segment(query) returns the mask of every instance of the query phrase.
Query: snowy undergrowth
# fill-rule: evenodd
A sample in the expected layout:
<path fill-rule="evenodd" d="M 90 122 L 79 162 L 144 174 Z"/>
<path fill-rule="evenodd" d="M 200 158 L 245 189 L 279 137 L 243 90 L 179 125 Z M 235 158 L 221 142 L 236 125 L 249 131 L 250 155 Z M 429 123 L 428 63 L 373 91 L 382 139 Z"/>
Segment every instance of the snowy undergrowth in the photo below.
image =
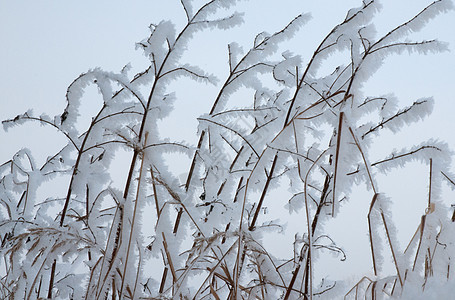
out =
<path fill-rule="evenodd" d="M 128 65 L 118 73 L 94 69 L 82 74 L 67 88 L 65 111 L 56 116 L 36 115 L 30 111 L 3 122 L 5 129 L 31 120 L 54 128 L 66 138 L 67 144 L 38 166 L 27 149 L 20 150 L 12 159 L 0 166 L 1 236 L 5 271 L 1 279 L 0 294 L 2 298 L 21 299 L 51 298 L 62 299 L 274 299 L 426 297 L 449 294 L 453 285 L 453 219 L 441 196 L 442 183 L 454 186 L 453 175 L 449 173 L 451 154 L 444 142 L 431 140 L 399 150 L 392 149 L 381 159 L 370 155 L 383 131 L 398 132 L 403 127 L 424 119 L 432 110 L 433 98 L 416 99 L 410 106 L 401 108 L 393 95 L 367 95 L 362 86 L 390 55 L 406 51 L 423 53 L 446 51 L 446 45 L 436 40 L 411 42 L 406 36 L 419 30 L 434 17 L 452 8 L 450 0 L 435 1 L 410 20 L 392 29 L 384 36 L 376 36 L 373 21 L 381 6 L 376 0 L 362 1 L 360 7 L 349 10 L 344 20 L 329 32 L 308 58 L 280 49 L 280 43 L 291 39 L 310 19 L 309 13 L 299 15 L 274 33 L 259 32 L 247 50 L 234 42 L 227 46 L 227 65 L 224 78 L 219 78 L 181 60 L 194 34 L 206 30 L 227 30 L 242 24 L 242 13 L 227 14 L 237 1 L 215 0 L 194 6 L 191 0 L 181 0 L 187 23 L 178 28 L 171 20 L 150 25 L 151 36 L 136 44 L 150 61 L 149 67 L 133 76 Z M 381 186 L 381 176 L 416 161 L 429 167 L 429 180 L 427 208 L 408 247 L 402 248 L 393 220 L 393 203 Z M 327 256 L 351 263 L 355 260 L 345 245 L 337 243 L 336 235 L 361 235 L 362 231 L 330 232 L 329 228 L 344 218 L 363 219 L 359 224 L 368 235 L 364 243 L 351 242 L 369 255 L 368 272 L 348 278 L 337 278 L 329 271 L 335 267 Z M 209 109 L 198 118 L 198 139 L 195 143 L 168 139 L 162 130 L 179 97 L 191 102 L 193 93 L 202 98 Z M 79 117 L 84 91 L 97 89 L 102 101 L 93 116 Z M 65 192 L 44 199 L 36 192 L 40 185 L 66 178 Z M 194 84 L 188 94 L 172 91 L 182 78 L 190 79 Z M 334 69 L 323 68 L 327 58 L 342 52 Z M 117 164 L 118 153 L 129 155 L 129 164 Z M 212 85 L 207 93 L 194 93 L 204 84 Z M 356 207 L 351 214 L 345 214 L 343 208 Z M 359 186 L 366 187 L 367 192 L 357 193 Z"/>

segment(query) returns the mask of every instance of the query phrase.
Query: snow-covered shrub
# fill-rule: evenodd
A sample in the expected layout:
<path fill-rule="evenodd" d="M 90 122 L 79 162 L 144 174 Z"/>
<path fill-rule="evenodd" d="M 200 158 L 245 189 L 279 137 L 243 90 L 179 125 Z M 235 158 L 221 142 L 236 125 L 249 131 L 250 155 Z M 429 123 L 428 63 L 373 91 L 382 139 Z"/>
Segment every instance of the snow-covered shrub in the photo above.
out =
<path fill-rule="evenodd" d="M 67 109 L 55 117 L 37 116 L 30 111 L 3 122 L 5 129 L 31 120 L 53 127 L 67 138 L 68 143 L 41 166 L 37 166 L 28 150 L 22 149 L 9 161 L 0 166 L 0 188 L 1 210 L 0 233 L 7 272 L 1 280 L 0 291 L 1 298 L 22 299 L 50 298 L 68 299 L 298 299 L 351 297 L 410 297 L 417 286 L 423 290 L 440 278 L 452 282 L 451 258 L 455 253 L 449 210 L 440 203 L 437 190 L 444 179 L 453 184 L 449 170 L 450 154 L 445 144 L 434 140 L 400 151 L 392 150 L 389 156 L 372 161 L 369 152 L 374 140 L 384 128 L 397 133 L 403 126 L 424 119 L 432 111 L 432 98 L 416 99 L 412 105 L 399 109 L 393 95 L 365 95 L 362 86 L 381 65 L 387 56 L 405 51 L 430 52 L 445 51 L 446 45 L 435 40 L 414 42 L 406 39 L 408 34 L 419 30 L 431 19 L 452 7 L 450 0 L 435 1 L 414 17 L 381 37 L 377 37 L 372 20 L 381 7 L 375 0 L 362 1 L 360 7 L 349 10 L 344 20 L 330 31 L 308 59 L 285 50 L 279 57 L 279 44 L 293 37 L 309 19 L 309 15 L 299 15 L 283 28 L 271 34 L 263 32 L 256 36 L 250 49 L 244 50 L 235 42 L 228 45 L 228 74 L 221 82 L 198 67 L 181 63 L 181 58 L 194 34 L 207 28 L 227 30 L 242 23 L 242 14 L 220 16 L 237 1 L 213 0 L 194 8 L 191 0 L 181 0 L 187 23 L 179 29 L 169 20 L 150 26 L 151 35 L 136 45 L 151 62 L 147 70 L 130 77 L 126 68 L 118 74 L 95 69 L 82 74 L 67 88 Z M 373 276 L 367 276 L 354 285 L 315 280 L 314 265 L 321 251 L 329 251 L 344 259 L 343 245 L 337 245 L 324 229 L 324 222 L 339 215 L 343 200 L 350 198 L 352 186 L 365 182 L 371 194 L 370 207 L 367 217 Z M 416 159 L 430 166 L 430 185 L 427 214 L 422 217 L 419 229 L 406 250 L 400 250 L 391 218 L 390 201 L 379 188 L 375 174 L 389 172 Z M 172 111 L 174 94 L 168 87 L 182 76 L 199 83 L 213 84 L 219 88 L 210 110 L 199 118 L 197 146 L 162 138 L 157 124 Z M 104 104 L 83 131 L 78 130 L 79 105 L 85 89 L 92 84 L 98 88 Z M 129 150 L 131 158 L 123 190 L 113 187 L 109 170 L 119 149 Z M 265 214 L 266 203 L 272 202 L 300 216 L 299 231 L 284 230 L 285 222 Z M 39 185 L 63 176 L 68 179 L 66 197 L 41 199 L 35 195 Z M 169 152 L 189 156 L 190 162 L 184 181 L 171 172 L 163 156 Z M 280 246 L 289 248 L 288 257 L 277 257 L 263 240 L 278 231 L 294 238 L 293 242 Z M 325 59 L 337 52 L 349 52 L 346 62 L 341 55 L 339 65 L 328 74 L 318 75 Z M 381 269 L 383 248 L 391 252 L 397 273 L 392 276 L 382 276 Z M 244 107 L 233 108 L 230 104 L 242 88 L 253 92 L 251 99 L 244 100 Z M 144 236 L 144 228 L 154 231 L 151 238 Z M 376 116 L 373 120 L 364 121 L 370 115 Z"/>

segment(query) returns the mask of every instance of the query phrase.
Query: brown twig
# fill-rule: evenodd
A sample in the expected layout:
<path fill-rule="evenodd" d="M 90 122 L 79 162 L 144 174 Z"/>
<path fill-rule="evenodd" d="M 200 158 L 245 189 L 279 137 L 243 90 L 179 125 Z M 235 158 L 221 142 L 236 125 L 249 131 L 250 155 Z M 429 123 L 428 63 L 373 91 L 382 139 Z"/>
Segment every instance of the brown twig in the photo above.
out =
<path fill-rule="evenodd" d="M 368 215 L 368 223 L 369 235 L 370 249 L 371 251 L 372 259 L 374 274 L 376 276 L 378 275 L 376 261 L 375 255 L 375 251 L 373 239 L 372 222 L 371 224 L 372 212 L 373 208 L 377 200 L 378 196 L 378 194 L 374 194 L 374 195 L 370 204 L 370 207 Z"/>
<path fill-rule="evenodd" d="M 393 247 L 392 242 L 386 220 L 383 212 L 381 210 L 381 215 L 384 226 L 388 240 L 390 248 L 394 262 L 397 273 L 401 286 L 403 286 L 403 282 L 399 268 L 396 255 Z"/>
<path fill-rule="evenodd" d="M 336 192 L 338 169 L 341 145 L 342 130 L 343 122 L 344 112 L 340 112 L 337 133 L 337 138 L 335 156 L 334 175 L 333 179 L 332 208 L 332 217 L 335 217 L 335 207 L 337 200 L 336 196 L 337 196 Z"/>

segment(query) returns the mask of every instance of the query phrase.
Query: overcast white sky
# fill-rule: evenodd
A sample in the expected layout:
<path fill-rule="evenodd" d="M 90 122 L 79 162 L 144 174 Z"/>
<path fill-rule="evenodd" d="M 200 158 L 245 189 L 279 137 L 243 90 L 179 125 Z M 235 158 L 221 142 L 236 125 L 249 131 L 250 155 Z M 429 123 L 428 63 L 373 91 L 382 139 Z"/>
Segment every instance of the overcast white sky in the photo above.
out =
<path fill-rule="evenodd" d="M 60 114 L 65 105 L 64 97 L 67 86 L 81 73 L 96 66 L 111 71 L 119 71 L 126 63 L 131 62 L 134 70 L 141 71 L 147 63 L 139 51 L 135 51 L 134 43 L 148 36 L 148 24 L 172 17 L 178 24 L 184 17 L 177 0 L 123 1 L 118 0 L 108 1 L 70 1 L 38 0 L 10 1 L 0 0 L 0 62 L 0 119 L 12 117 L 32 107 L 36 113 L 45 112 L 50 115 Z M 450 91 L 455 67 L 455 13 L 451 12 L 433 21 L 418 37 L 426 39 L 436 38 L 449 42 L 453 53 L 424 56 L 405 54 L 399 57 L 392 57 L 366 87 L 374 93 L 381 94 L 393 92 L 405 103 L 409 103 L 422 96 L 433 96 L 437 99 L 434 115 L 424 125 L 432 130 L 422 132 L 423 138 L 433 134 L 447 140 L 453 139 L 450 132 L 453 127 L 452 116 L 454 106 L 453 95 Z M 302 12 L 312 12 L 313 19 L 296 38 L 291 46 L 293 51 L 308 57 L 321 38 L 333 25 L 344 17 L 347 9 L 360 4 L 358 0 L 342 1 L 333 0 L 313 1 L 286 0 L 255 0 L 241 3 L 239 10 L 246 10 L 245 25 L 231 33 L 219 32 L 198 36 L 193 48 L 189 49 L 188 58 L 215 73 L 226 67 L 226 43 L 231 39 L 247 44 L 257 32 L 264 30 L 271 32 L 280 28 L 294 16 Z M 384 9 L 378 17 L 378 31 L 383 32 L 403 21 L 431 2 L 426 0 L 410 0 L 396 1 L 383 1 Z M 24 146 L 26 141 L 22 138 L 23 130 L 15 129 L 8 135 L 0 134 L 1 141 L 0 160 L 5 160 L 13 154 L 18 147 Z M 214 54 L 207 59 L 207 53 L 198 56 L 200 50 L 212 46 Z"/>
<path fill-rule="evenodd" d="M 130 61 L 135 71 L 142 71 L 145 67 L 146 61 L 135 48 L 135 43 L 149 36 L 148 25 L 164 18 L 172 18 L 178 24 L 183 21 L 184 16 L 177 0 L 137 0 L 133 1 L 117 0 L 78 1 L 36 0 L 21 0 L 14 1 L 0 0 L 0 120 L 11 118 L 32 108 L 36 114 L 46 113 L 52 116 L 61 113 L 65 106 L 65 94 L 67 86 L 81 73 L 95 67 L 117 72 Z M 416 40 L 437 38 L 450 43 L 451 53 L 424 56 L 407 54 L 390 58 L 380 71 L 368 82 L 366 89 L 373 94 L 395 93 L 404 106 L 421 97 L 434 96 L 436 101 L 434 113 L 429 119 L 396 137 L 388 137 L 387 143 L 392 143 L 392 148 L 425 140 L 432 137 L 446 140 L 455 149 L 454 121 L 455 97 L 452 90 L 455 66 L 455 11 L 441 16 L 416 36 Z M 255 34 L 264 30 L 271 32 L 279 29 L 301 12 L 311 12 L 314 18 L 288 46 L 296 53 L 302 54 L 307 59 L 321 39 L 335 24 L 343 19 L 348 8 L 359 5 L 362 1 L 318 0 L 254 0 L 247 3 L 240 3 L 238 10 L 246 10 L 244 27 L 228 33 L 218 31 L 196 36 L 196 42 L 190 45 L 186 59 L 220 75 L 225 74 L 219 68 L 227 68 L 227 42 L 234 40 L 246 45 L 251 42 Z M 0 130 L 0 162 L 6 161 L 21 147 L 30 147 L 41 161 L 58 149 L 64 141 L 53 129 L 42 127 L 37 124 L 29 124 L 20 128 L 13 128 L 7 134 Z M 382 1 L 384 9 L 377 19 L 379 32 L 384 33 L 413 15 L 432 1 L 423 0 Z M 210 103 L 202 103 L 196 99 L 192 103 L 178 103 L 174 119 L 186 125 L 166 129 L 178 140 L 184 139 L 195 144 L 196 122 L 195 117 L 209 109 Z M 85 103 L 88 112 L 92 106 L 100 105 L 92 95 Z M 207 48 L 213 49 L 210 55 L 204 52 Z"/>

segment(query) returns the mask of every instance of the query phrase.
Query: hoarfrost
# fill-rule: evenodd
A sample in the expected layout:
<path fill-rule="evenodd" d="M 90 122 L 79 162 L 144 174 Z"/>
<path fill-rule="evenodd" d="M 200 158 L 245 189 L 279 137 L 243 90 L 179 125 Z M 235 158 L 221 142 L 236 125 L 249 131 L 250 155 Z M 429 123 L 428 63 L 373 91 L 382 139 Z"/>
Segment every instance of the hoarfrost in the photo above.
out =
<path fill-rule="evenodd" d="M 310 14 L 300 14 L 285 26 L 271 34 L 264 32 L 257 34 L 246 52 L 236 43 L 228 44 L 228 73 L 219 86 L 216 77 L 195 66 L 180 61 L 194 33 L 206 29 L 228 29 L 243 23 L 243 14 L 222 12 L 235 6 L 236 1 L 215 0 L 199 5 L 188 0 L 180 0 L 187 24 L 178 29 L 171 20 L 150 25 L 150 36 L 136 44 L 150 61 L 148 68 L 130 78 L 128 64 L 118 73 L 94 69 L 82 74 L 71 83 L 66 94 L 67 106 L 61 114 L 52 117 L 44 114 L 36 116 L 30 111 L 3 122 L 4 129 L 30 121 L 50 126 L 66 137 L 67 144 L 39 167 L 25 148 L 0 167 L 0 188 L 1 210 L 0 235 L 7 273 L 1 280 L 0 296 L 38 298 L 46 294 L 51 298 L 151 298 L 250 298 L 338 297 L 352 292 L 411 297 L 418 287 L 424 287 L 416 296 L 435 293 L 434 277 L 449 282 L 454 250 L 453 223 L 442 200 L 442 181 L 455 185 L 450 171 L 451 153 L 445 143 L 433 139 L 392 153 L 381 160 L 373 161 L 370 156 L 374 139 L 386 128 L 395 133 L 405 126 L 422 120 L 432 112 L 433 98 L 419 98 L 411 106 L 399 109 L 394 95 L 370 96 L 363 89 L 363 84 L 385 61 L 385 57 L 405 51 L 427 54 L 446 50 L 446 45 L 435 40 L 414 42 L 406 38 L 437 15 L 452 8 L 450 1 L 435 1 L 410 20 L 378 38 L 373 21 L 381 6 L 375 1 L 363 1 L 362 6 L 349 10 L 344 20 L 326 35 L 309 59 L 281 49 L 279 44 L 292 38 L 310 19 Z M 314 279 L 314 262 L 331 253 L 343 261 L 346 255 L 324 226 L 330 219 L 339 217 L 347 200 L 356 201 L 352 186 L 365 183 L 371 196 L 369 210 L 360 216 L 368 221 L 368 250 L 371 255 L 373 276 L 363 278 L 353 287 L 346 282 Z M 376 177 L 376 171 L 385 174 L 416 160 L 430 166 L 428 204 L 415 235 L 406 249 L 400 249 L 390 203 Z M 198 118 L 198 143 L 193 145 L 159 136 L 158 121 L 168 117 L 180 95 L 168 89 L 182 76 L 190 78 L 193 84 L 210 83 L 219 88 L 210 110 Z M 79 129 L 80 106 L 85 91 L 91 84 L 97 88 L 103 103 L 86 128 Z M 293 234 L 287 218 L 278 213 L 283 207 L 300 222 L 287 254 L 275 254 L 276 248 L 267 246 L 266 237 L 276 238 L 278 233 Z M 115 162 L 117 149 L 129 151 L 131 160 L 125 172 L 123 190 L 113 187 L 109 171 Z M 40 200 L 36 190 L 43 183 L 60 177 L 67 176 L 66 194 Z M 182 177 L 172 173 L 164 157 L 168 152 L 191 158 L 187 170 Z M 333 72 L 321 71 L 326 58 L 340 50 L 349 54 Z M 395 274 L 386 274 L 382 267 L 390 253 L 393 258 Z M 151 261 L 162 268 L 150 272 L 144 265 Z M 245 105 L 233 108 L 232 100 Z M 441 295 L 451 290 L 442 286 Z M 274 81 L 270 87 L 264 77 Z M 364 120 L 375 114 L 375 120 Z"/>

